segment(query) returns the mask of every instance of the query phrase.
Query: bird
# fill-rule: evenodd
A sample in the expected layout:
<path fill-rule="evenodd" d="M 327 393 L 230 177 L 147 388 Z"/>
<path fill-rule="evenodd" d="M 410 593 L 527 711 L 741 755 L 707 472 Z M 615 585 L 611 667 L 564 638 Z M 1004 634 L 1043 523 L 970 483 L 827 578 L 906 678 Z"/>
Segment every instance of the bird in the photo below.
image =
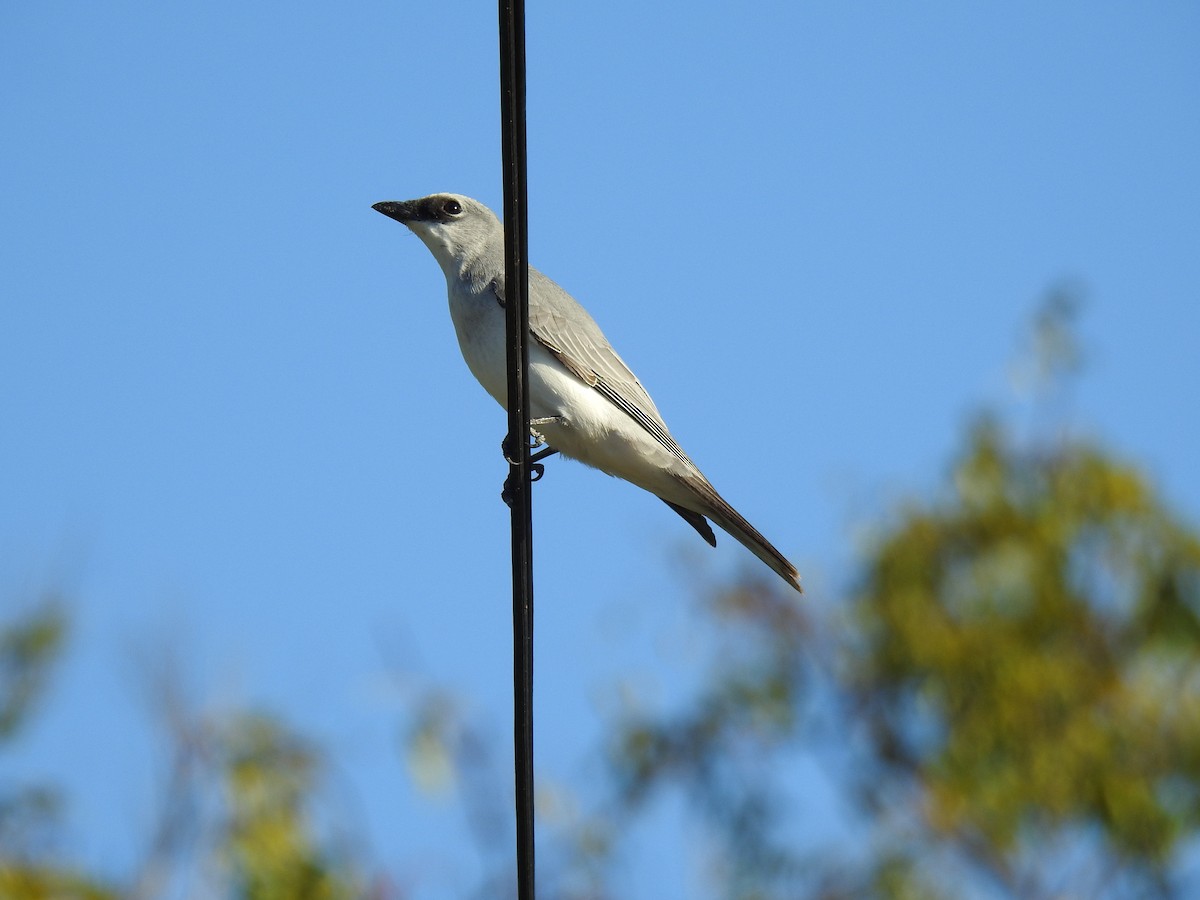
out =
<path fill-rule="evenodd" d="M 797 591 L 803 591 L 796 567 L 721 496 L 675 440 L 647 391 L 615 350 L 588 312 L 558 284 L 531 266 L 528 271 L 529 371 L 528 382 L 532 439 L 547 446 L 538 457 L 557 452 L 652 493 L 683 518 L 711 547 L 717 544 L 709 519 L 746 547 Z M 371 208 L 405 225 L 428 247 L 446 277 L 450 312 L 465 363 L 482 386 L 503 407 L 507 407 L 507 389 L 504 227 L 490 208 L 464 194 L 438 193 L 412 200 L 377 202 Z"/>

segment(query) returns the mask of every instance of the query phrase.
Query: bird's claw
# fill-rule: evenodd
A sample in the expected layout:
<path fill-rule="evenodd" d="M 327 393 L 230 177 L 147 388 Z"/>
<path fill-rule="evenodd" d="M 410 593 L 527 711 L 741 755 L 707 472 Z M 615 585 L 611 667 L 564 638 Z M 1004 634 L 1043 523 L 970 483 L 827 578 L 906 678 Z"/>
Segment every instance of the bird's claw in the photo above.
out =
<path fill-rule="evenodd" d="M 531 427 L 530 434 L 531 450 L 538 447 L 542 448 L 528 457 L 530 476 L 530 483 L 540 481 L 545 473 L 545 467 L 539 461 L 557 453 L 557 449 L 546 445 L 545 438 Z M 501 444 L 502 453 L 506 461 L 513 466 L 518 465 L 517 454 L 509 435 L 506 435 Z M 512 488 L 512 471 L 505 480 L 501 494 L 501 499 L 511 508 L 513 495 Z M 557 419 L 541 419 L 534 421 L 538 424 Z"/>
<path fill-rule="evenodd" d="M 518 465 L 518 454 L 511 439 L 511 435 L 506 435 L 501 443 L 502 457 L 511 465 Z"/>
<path fill-rule="evenodd" d="M 561 415 L 530 419 L 530 428 L 531 448 L 536 448 L 546 444 L 546 439 L 542 433 L 537 430 L 536 426 L 547 424 L 561 424 L 566 420 Z"/>
<path fill-rule="evenodd" d="M 512 484 L 512 473 L 506 478 L 502 489 L 501 498 L 504 503 L 511 508 L 513 499 Z M 531 462 L 530 467 L 530 483 L 539 481 L 544 476 L 545 466 L 536 462 Z"/>
<path fill-rule="evenodd" d="M 546 446 L 546 437 L 534 427 L 549 423 L 557 423 L 563 421 L 561 416 L 532 419 L 529 431 L 529 446 L 531 450 Z M 506 435 L 501 444 L 502 454 L 505 460 L 512 465 L 517 465 L 516 452 L 511 439 L 511 435 Z M 542 458 L 556 452 L 547 448 L 538 453 L 535 458 Z"/>

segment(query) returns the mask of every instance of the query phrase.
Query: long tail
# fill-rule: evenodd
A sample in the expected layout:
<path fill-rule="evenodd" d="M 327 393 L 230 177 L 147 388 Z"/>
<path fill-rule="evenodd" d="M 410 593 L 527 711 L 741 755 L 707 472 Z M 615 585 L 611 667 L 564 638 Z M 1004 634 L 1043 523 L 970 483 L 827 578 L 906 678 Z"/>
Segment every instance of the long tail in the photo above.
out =
<path fill-rule="evenodd" d="M 803 593 L 797 569 L 743 517 L 721 497 L 707 480 L 698 474 L 684 476 L 680 479 L 695 493 L 702 503 L 704 514 L 758 557 L 797 591 Z M 683 513 L 676 505 L 668 503 L 678 512 Z"/>

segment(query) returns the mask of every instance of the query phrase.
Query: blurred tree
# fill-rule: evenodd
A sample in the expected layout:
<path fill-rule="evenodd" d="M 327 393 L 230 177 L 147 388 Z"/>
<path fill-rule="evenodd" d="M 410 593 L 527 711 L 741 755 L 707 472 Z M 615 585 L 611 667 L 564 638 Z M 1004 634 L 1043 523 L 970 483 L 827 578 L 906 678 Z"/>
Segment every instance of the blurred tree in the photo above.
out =
<path fill-rule="evenodd" d="M 0 785 L 0 898 L 48 898 L 78 898 L 92 900 L 117 897 L 97 882 L 79 874 L 56 858 L 53 837 L 58 825 L 61 802 L 58 791 L 49 785 Z M 0 627 L 0 748 L 16 740 L 34 711 L 65 641 L 67 622 L 58 597 L 50 594 Z"/>
<path fill-rule="evenodd" d="M 0 630 L 0 741 L 11 739 L 24 721 L 34 702 L 44 687 L 53 664 L 63 644 L 65 633 L 65 619 L 56 596 L 49 596 Z"/>
<path fill-rule="evenodd" d="M 872 554 L 857 601 L 863 645 L 849 666 L 852 688 L 887 776 L 910 776 L 921 785 L 924 815 L 932 831 L 971 848 L 1009 886 L 1053 882 L 1044 855 L 1068 831 L 1093 841 L 1100 885 L 1119 871 L 1161 891 L 1166 864 L 1180 836 L 1200 825 L 1200 542 L 1168 514 L 1136 471 L 1083 444 L 1064 446 L 1054 452 L 1022 453 L 1009 446 L 995 423 L 980 424 L 954 473 L 954 493 L 943 503 L 908 509 Z"/>
<path fill-rule="evenodd" d="M 269 716 L 243 713 L 217 718 L 190 715 L 169 678 L 156 685 L 167 724 L 172 763 L 158 826 L 143 864 L 128 886 L 106 885 L 61 860 L 57 837 L 60 826 L 58 790 L 43 785 L 4 787 L 0 795 L 0 900 L 114 900 L 118 897 L 157 899 L 168 896 L 220 897 L 241 900 L 337 900 L 385 895 L 381 887 L 370 891 L 348 856 L 318 838 L 310 811 L 321 775 L 322 757 L 316 748 Z M 49 599 L 0 629 L 0 743 L 12 741 L 30 717 L 65 641 L 67 619 L 58 600 Z"/>
<path fill-rule="evenodd" d="M 217 754 L 226 794 L 226 809 L 219 850 L 232 869 L 233 896 L 247 900 L 336 900 L 363 896 L 363 887 L 347 862 L 339 861 L 338 854 L 317 844 L 307 809 L 316 784 L 320 760 L 319 751 L 265 715 L 239 715 L 218 735 Z"/>
<path fill-rule="evenodd" d="M 611 758 L 626 810 L 633 812 L 651 791 L 675 784 L 704 814 L 716 836 L 717 894 L 740 898 L 816 896 L 964 896 L 974 892 L 1026 897 L 1173 896 L 1172 870 L 1181 841 L 1200 827 L 1200 539 L 1177 520 L 1137 469 L 1090 443 L 1060 435 L 1019 445 L 993 416 L 973 425 L 939 497 L 906 503 L 878 531 L 854 580 L 847 621 L 820 623 L 801 605 L 757 580 L 716 593 L 708 609 L 723 640 L 709 684 L 680 714 L 659 718 L 632 715 L 618 727 Z M 785 800 L 780 754 L 814 750 L 825 728 L 825 753 L 859 802 L 872 839 L 839 858 L 812 859 L 791 849 L 787 821 L 801 811 Z M 1069 321 L 1076 304 L 1059 291 L 1036 321 L 1034 372 L 1045 394 L 1078 367 Z"/>
<path fill-rule="evenodd" d="M 161 697 L 168 726 L 171 761 L 158 822 L 146 857 L 127 895 L 140 900 L 156 900 L 165 896 L 229 898 L 233 900 L 340 900 L 344 898 L 387 897 L 382 886 L 369 887 L 354 855 L 331 839 L 317 823 L 325 763 L 322 751 L 274 717 L 263 713 L 235 712 L 217 717 L 192 714 L 169 681 Z"/>
<path fill-rule="evenodd" d="M 546 900 L 655 896 L 652 885 L 622 885 L 621 846 L 659 794 L 674 791 L 704 828 L 703 854 L 709 896 L 753 900 L 808 898 L 1127 898 L 1200 895 L 1182 873 L 1200 830 L 1200 538 L 1176 518 L 1140 470 L 1061 428 L 1063 388 L 1080 363 L 1071 320 L 1078 302 L 1060 290 L 1034 322 L 1033 358 L 1021 375 L 1042 402 L 1027 440 L 993 413 L 970 425 L 944 484 L 930 496 L 903 503 L 877 525 L 848 581 L 841 607 L 785 593 L 755 576 L 707 591 L 700 607 L 712 661 L 698 689 L 668 714 L 625 708 L 607 735 L 600 788 L 593 779 L 578 795 L 539 779 L 539 896 Z M 5 787 L 0 794 L 0 898 L 220 897 L 241 900 L 319 900 L 394 895 L 319 825 L 324 762 L 320 749 L 268 714 L 196 715 L 166 678 L 160 700 L 172 748 L 162 812 L 143 865 L 128 885 L 109 888 L 64 866 L 53 851 L 58 796 L 50 787 Z M 452 696 L 435 688 L 416 699 L 404 735 L 413 774 L 430 789 L 458 788 L 486 875 L 474 896 L 496 900 L 513 892 L 508 772 L 491 739 Z M 0 745 L 27 721 L 63 641 L 65 619 L 53 603 L 0 630 Z M 813 765 L 824 766 L 831 791 L 817 803 L 798 792 L 813 785 Z"/>

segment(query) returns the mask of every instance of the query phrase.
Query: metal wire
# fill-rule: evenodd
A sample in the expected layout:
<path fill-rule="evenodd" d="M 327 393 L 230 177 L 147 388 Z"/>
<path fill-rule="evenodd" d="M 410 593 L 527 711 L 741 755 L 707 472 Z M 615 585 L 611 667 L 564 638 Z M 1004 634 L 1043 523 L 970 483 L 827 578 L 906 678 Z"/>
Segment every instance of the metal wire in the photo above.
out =
<path fill-rule="evenodd" d="M 515 802 L 518 900 L 534 900 L 533 722 L 532 718 L 533 628 L 531 486 L 528 389 L 528 274 L 525 51 L 524 0 L 499 0 L 503 180 L 504 186 L 506 345 L 507 350 L 509 427 L 505 454 L 511 465 L 507 484 L 511 510 L 513 591 Z"/>

